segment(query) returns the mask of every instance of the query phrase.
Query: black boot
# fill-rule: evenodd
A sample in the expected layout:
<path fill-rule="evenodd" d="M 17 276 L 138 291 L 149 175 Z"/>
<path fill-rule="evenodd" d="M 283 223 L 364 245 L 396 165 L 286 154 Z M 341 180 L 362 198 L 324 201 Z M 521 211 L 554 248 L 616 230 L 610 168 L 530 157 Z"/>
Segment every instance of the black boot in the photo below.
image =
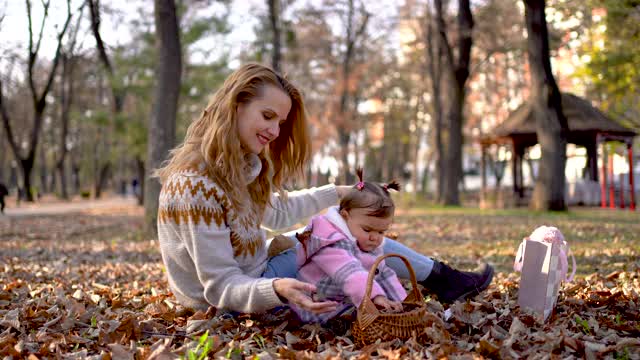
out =
<path fill-rule="evenodd" d="M 463 300 L 477 295 L 489 286 L 493 277 L 493 267 L 487 264 L 483 264 L 476 272 L 465 272 L 454 269 L 447 265 L 438 261 L 434 260 L 434 265 L 428 277 L 419 283 L 431 292 L 437 295 L 439 301 L 445 303 L 452 303 L 458 300 Z"/>

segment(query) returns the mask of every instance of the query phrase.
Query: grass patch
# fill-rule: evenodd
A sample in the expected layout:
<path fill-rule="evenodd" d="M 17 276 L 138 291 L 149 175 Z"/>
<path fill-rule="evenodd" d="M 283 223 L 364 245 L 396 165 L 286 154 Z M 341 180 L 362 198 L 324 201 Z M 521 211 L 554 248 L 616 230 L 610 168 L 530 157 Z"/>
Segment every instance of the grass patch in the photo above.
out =
<path fill-rule="evenodd" d="M 393 230 L 398 234 L 398 240 L 421 252 L 433 255 L 461 266 L 468 265 L 479 259 L 493 263 L 499 271 L 510 272 L 519 243 L 537 227 L 543 225 L 558 227 L 563 233 L 578 263 L 577 273 L 582 276 L 597 271 L 609 272 L 626 269 L 631 263 L 638 262 L 640 251 L 640 241 L 637 236 L 640 232 L 640 218 L 637 212 L 592 208 L 581 208 L 563 212 L 537 212 L 526 209 L 497 209 L 485 210 L 474 208 L 427 206 L 416 206 L 398 210 Z"/>

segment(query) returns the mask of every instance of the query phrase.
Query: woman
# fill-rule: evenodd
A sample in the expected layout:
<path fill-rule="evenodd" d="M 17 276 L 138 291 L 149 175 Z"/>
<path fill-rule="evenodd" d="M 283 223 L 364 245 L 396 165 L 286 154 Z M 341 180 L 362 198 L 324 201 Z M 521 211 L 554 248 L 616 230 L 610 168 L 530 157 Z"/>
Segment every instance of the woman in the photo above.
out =
<path fill-rule="evenodd" d="M 313 301 L 309 295 L 316 290 L 314 285 L 296 280 L 295 251 L 289 250 L 271 258 L 267 257 L 267 241 L 262 226 L 273 229 L 288 227 L 334 204 L 349 187 L 330 185 L 294 192 L 284 192 L 284 183 L 300 175 L 310 155 L 310 141 L 304 104 L 300 93 L 288 80 L 266 67 L 256 64 L 247 64 L 234 71 L 215 94 L 199 119 L 190 125 L 183 144 L 174 149 L 164 167 L 155 172 L 162 183 L 158 216 L 159 242 L 171 289 L 179 302 L 188 307 L 203 309 L 209 307 L 251 313 L 262 312 L 287 303 L 315 313 L 333 312 L 338 304 L 331 301 Z M 480 273 L 461 272 L 417 253 L 390 239 L 384 239 L 384 253 L 399 253 L 409 258 L 418 278 L 444 302 L 477 294 L 491 283 L 493 269 L 488 266 Z M 409 277 L 401 262 L 388 261 L 389 265 L 402 277 Z"/>

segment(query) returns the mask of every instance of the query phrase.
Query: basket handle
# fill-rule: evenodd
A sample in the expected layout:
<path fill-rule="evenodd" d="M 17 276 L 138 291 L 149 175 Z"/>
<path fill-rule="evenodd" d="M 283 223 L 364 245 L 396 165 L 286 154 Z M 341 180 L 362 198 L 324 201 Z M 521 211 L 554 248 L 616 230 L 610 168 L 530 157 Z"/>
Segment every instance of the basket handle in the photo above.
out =
<path fill-rule="evenodd" d="M 362 305 L 368 310 L 373 312 L 374 308 L 377 313 L 378 311 L 370 298 L 376 269 L 383 260 L 389 257 L 396 257 L 401 259 L 406 266 L 410 275 L 410 279 L 412 286 L 412 291 L 405 300 L 405 302 L 420 304 L 422 297 L 418 290 L 415 272 L 407 259 L 403 255 L 391 253 L 380 256 L 376 259 L 369 272 L 367 282 L 364 299 Z"/>

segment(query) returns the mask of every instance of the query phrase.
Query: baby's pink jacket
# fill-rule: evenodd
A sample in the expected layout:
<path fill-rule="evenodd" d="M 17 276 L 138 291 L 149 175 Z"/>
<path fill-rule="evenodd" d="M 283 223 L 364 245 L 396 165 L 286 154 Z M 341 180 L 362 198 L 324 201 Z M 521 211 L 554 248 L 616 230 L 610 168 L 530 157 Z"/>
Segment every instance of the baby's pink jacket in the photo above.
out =
<path fill-rule="evenodd" d="M 384 253 L 381 246 L 370 252 L 361 251 L 355 239 L 349 231 L 345 221 L 340 215 L 337 207 L 331 207 L 325 215 L 314 217 L 306 230 L 312 229 L 312 234 L 303 246 L 299 246 L 297 251 L 298 279 L 316 285 L 318 294 L 324 299 L 336 301 L 342 304 L 335 312 L 321 314 L 314 314 L 298 308 L 293 307 L 303 321 L 312 322 L 323 322 L 341 313 L 351 306 L 359 306 L 364 298 L 368 274 L 375 260 Z M 373 284 L 371 294 L 371 300 L 379 295 L 384 295 L 393 301 L 402 301 L 408 295 L 393 270 L 382 261 L 379 265 Z"/>

